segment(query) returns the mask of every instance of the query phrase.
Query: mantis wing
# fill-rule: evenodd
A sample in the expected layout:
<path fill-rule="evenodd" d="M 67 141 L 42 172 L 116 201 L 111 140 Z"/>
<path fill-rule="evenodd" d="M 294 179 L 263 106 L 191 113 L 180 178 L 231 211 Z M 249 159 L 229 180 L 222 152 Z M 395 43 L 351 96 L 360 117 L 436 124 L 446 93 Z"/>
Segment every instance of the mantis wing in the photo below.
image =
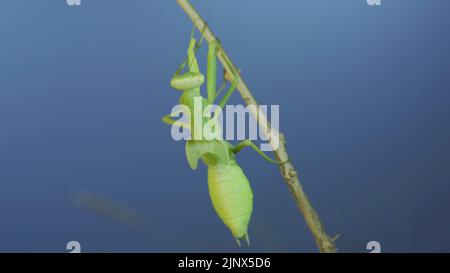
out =
<path fill-rule="evenodd" d="M 186 143 L 186 154 L 188 162 L 191 168 L 195 170 L 197 168 L 199 159 L 202 158 L 207 165 L 211 161 L 224 163 L 230 160 L 229 147 L 225 141 L 198 141 L 188 140 Z"/>

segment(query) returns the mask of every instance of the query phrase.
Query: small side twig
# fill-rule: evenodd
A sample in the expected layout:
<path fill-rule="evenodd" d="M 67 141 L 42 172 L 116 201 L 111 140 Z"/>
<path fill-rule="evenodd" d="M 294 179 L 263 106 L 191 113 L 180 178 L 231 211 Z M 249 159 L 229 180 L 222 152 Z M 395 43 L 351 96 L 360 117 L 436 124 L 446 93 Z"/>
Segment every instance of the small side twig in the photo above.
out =
<path fill-rule="evenodd" d="M 331 239 L 325 231 L 318 215 L 306 195 L 299 181 L 297 172 L 292 164 L 288 160 L 288 152 L 287 154 L 285 139 L 283 134 L 279 134 L 279 145 L 274 144 L 275 142 L 270 141 L 277 159 L 282 162 L 287 162 L 280 166 L 281 173 L 298 207 L 302 213 L 320 251 L 326 253 L 331 253 L 336 252 L 336 248 L 334 242 L 337 238 Z M 258 105 L 252 94 L 239 74 L 235 75 L 239 81 L 237 88 L 247 105 L 252 105 L 256 107 L 250 107 L 250 112 L 257 121 L 263 132 L 272 132 L 270 124 L 267 119 L 262 113 L 257 111 Z M 190 18 L 198 30 L 202 32 L 208 43 L 217 42 L 217 39 L 205 22 L 191 4 L 188 0 L 176 0 L 184 11 Z M 222 48 L 218 53 L 218 57 L 229 77 L 235 74 L 231 71 L 239 71 L 234 65 L 231 60 Z"/>

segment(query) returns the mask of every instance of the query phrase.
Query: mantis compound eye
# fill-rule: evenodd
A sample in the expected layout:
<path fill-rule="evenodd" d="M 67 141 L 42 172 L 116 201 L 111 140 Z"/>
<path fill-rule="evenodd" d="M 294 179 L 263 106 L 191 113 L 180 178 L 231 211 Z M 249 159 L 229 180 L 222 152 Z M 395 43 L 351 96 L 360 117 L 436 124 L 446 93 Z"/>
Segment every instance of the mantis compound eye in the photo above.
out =
<path fill-rule="evenodd" d="M 175 76 L 171 79 L 170 84 L 174 89 L 180 90 L 184 91 L 185 90 L 193 89 L 199 87 L 204 83 L 205 79 L 204 75 L 200 73 L 191 72 L 187 72 L 187 73 Z"/>

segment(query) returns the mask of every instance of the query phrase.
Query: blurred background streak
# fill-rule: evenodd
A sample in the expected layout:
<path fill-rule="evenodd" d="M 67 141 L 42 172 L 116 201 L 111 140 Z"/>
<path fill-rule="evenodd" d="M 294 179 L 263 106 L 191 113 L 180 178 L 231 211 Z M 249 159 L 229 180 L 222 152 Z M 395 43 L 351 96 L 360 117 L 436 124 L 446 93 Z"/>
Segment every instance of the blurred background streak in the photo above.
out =
<path fill-rule="evenodd" d="M 159 121 L 177 103 L 180 93 L 169 87 L 170 73 L 174 72 L 183 59 L 192 25 L 175 1 L 82 0 L 81 7 L 70 7 L 63 1 L 9 1 L 2 3 L 0 17 L 0 251 L 66 252 L 66 242 L 80 241 L 83 252 L 122 252 L 239 251 L 312 252 L 317 248 L 276 167 L 269 165 L 250 149 L 242 152 L 238 159 L 251 182 L 255 195 L 254 212 L 250 226 L 251 247 L 237 248 L 229 232 L 216 215 L 209 199 L 204 165 L 194 172 L 188 166 L 184 153 L 184 143 L 171 140 L 170 127 Z M 365 1 L 291 0 L 206 0 L 191 1 L 208 20 L 260 103 L 280 105 L 281 130 L 286 134 L 289 152 L 305 189 L 331 235 L 342 234 L 337 243 L 340 252 L 366 252 L 367 241 L 379 240 L 383 252 L 450 251 L 450 121 L 450 72 L 449 0 L 383 0 L 381 8 L 368 6 Z M 205 46 L 199 52 L 202 69 L 206 69 Z M 236 93 L 230 103 L 243 103 Z"/>

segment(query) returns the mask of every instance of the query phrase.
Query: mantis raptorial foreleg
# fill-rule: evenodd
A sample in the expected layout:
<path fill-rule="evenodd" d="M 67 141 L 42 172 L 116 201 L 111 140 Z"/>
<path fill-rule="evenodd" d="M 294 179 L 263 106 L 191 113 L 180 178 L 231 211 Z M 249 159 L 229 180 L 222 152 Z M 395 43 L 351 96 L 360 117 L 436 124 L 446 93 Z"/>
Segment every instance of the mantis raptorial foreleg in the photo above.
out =
<path fill-rule="evenodd" d="M 207 85 L 207 100 L 211 105 L 215 102 L 219 95 L 226 86 L 226 80 L 224 76 L 224 82 L 221 86 L 218 91 L 216 90 L 217 72 L 217 54 L 219 54 L 221 49 L 221 45 L 219 41 L 214 41 L 208 44 L 207 67 L 207 73 L 206 77 Z M 235 70 L 232 66 L 232 79 L 230 87 L 227 91 L 224 96 L 221 100 L 218 105 L 222 108 L 225 106 L 236 87 L 239 81 Z M 199 43 L 197 43 L 197 47 L 194 53 L 194 55 L 202 43 L 204 36 L 204 32 L 202 32 L 202 36 Z"/>
<path fill-rule="evenodd" d="M 208 48 L 207 63 L 207 101 L 211 104 L 213 103 L 216 98 L 216 91 L 217 69 L 217 57 L 216 55 L 220 46 L 218 42 L 214 42 L 210 43 Z"/>
<path fill-rule="evenodd" d="M 247 139 L 240 142 L 232 149 L 233 153 L 237 154 L 239 152 L 245 147 L 250 147 L 252 148 L 267 161 L 274 164 L 284 164 L 285 162 L 278 161 L 273 159 L 268 156 L 257 147 L 252 141 Z"/>

